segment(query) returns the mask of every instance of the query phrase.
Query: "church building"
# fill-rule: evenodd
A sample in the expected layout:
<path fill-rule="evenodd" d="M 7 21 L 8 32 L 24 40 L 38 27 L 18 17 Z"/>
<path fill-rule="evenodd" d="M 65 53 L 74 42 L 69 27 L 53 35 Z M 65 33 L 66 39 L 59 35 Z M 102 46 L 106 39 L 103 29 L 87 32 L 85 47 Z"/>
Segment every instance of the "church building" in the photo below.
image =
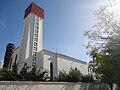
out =
<path fill-rule="evenodd" d="M 15 49 L 12 59 L 12 64 L 17 62 L 20 67 L 18 68 L 22 68 L 23 64 L 26 63 L 27 63 L 27 65 L 31 67 L 35 66 L 42 67 L 48 70 L 51 74 L 54 77 L 58 75 L 59 71 L 63 70 L 68 71 L 71 69 L 69 68 L 73 68 L 77 67 L 83 74 L 88 74 L 88 71 L 87 66 L 88 68 L 87 62 L 82 61 L 71 57 L 69 56 L 54 52 L 43 49 L 43 43 L 42 39 L 43 31 L 44 11 L 44 10 L 35 4 L 33 3 L 31 3 L 25 11 L 24 18 L 24 31 L 23 33 L 21 42 L 19 47 Z"/>

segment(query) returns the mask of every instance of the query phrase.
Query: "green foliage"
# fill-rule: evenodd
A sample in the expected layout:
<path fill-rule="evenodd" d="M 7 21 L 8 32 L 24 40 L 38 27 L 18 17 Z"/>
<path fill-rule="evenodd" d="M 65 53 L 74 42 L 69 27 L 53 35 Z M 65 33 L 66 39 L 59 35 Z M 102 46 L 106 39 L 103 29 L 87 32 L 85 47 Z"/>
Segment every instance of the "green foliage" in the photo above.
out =
<path fill-rule="evenodd" d="M 83 79 L 80 81 L 85 82 L 94 82 L 93 76 L 91 75 L 87 75 L 80 77 Z"/>
<path fill-rule="evenodd" d="M 95 75 L 98 82 L 103 82 L 109 84 L 109 85 L 111 89 L 112 90 L 113 84 L 114 83 L 118 84 L 120 86 L 120 53 L 120 20 L 119 22 L 120 17 L 119 17 L 120 15 L 115 15 L 113 10 L 112 13 L 109 9 L 114 7 L 114 5 L 111 6 L 113 7 L 109 6 L 105 6 L 101 7 L 94 13 L 95 17 L 96 24 L 92 26 L 91 30 L 87 30 L 84 35 L 89 38 L 89 41 L 86 47 L 88 49 L 89 53 L 93 60 L 89 62 L 89 71 L 93 72 Z"/>
<path fill-rule="evenodd" d="M 114 68 L 115 60 L 114 61 L 113 56 L 110 52 L 110 46 L 106 46 L 106 48 L 102 49 L 104 50 L 98 51 L 95 47 L 95 50 L 94 48 L 92 52 L 91 50 L 90 56 L 94 59 L 93 60 L 89 62 L 89 71 L 91 71 L 96 74 L 94 75 L 98 77 L 95 78 L 98 79 L 99 84 L 101 82 L 103 82 L 109 84 L 109 85 L 112 89 L 113 84 L 115 81 L 115 66 Z"/>
<path fill-rule="evenodd" d="M 29 80 L 34 81 L 46 81 L 49 77 L 48 76 L 48 72 L 42 68 L 40 67 L 39 69 L 38 67 L 38 71 L 36 66 L 35 65 L 29 73 L 28 72 L 29 77 Z"/>
<path fill-rule="evenodd" d="M 59 74 L 57 78 L 57 81 L 70 82 L 93 82 L 94 81 L 92 76 L 89 75 L 83 76 L 84 75 L 80 72 L 81 71 L 76 68 L 71 68 L 68 73 L 65 71 L 64 70 L 59 72 Z"/>
<path fill-rule="evenodd" d="M 76 68 L 71 68 L 69 71 L 68 75 L 69 81 L 74 82 L 81 81 L 81 76 L 83 76 L 81 72 L 75 67 Z"/>
<path fill-rule="evenodd" d="M 28 72 L 27 72 L 30 67 L 28 67 L 26 63 L 25 63 L 23 67 L 20 72 L 19 77 L 20 75 L 20 80 L 25 81 L 30 79 L 27 77 L 29 77 Z"/>
<path fill-rule="evenodd" d="M 12 70 L 2 69 L 0 71 L 0 80 L 3 81 L 17 81 L 15 80 L 24 81 L 46 81 L 44 80 L 48 79 L 48 72 L 42 68 L 39 68 L 38 71 L 36 66 L 35 65 L 29 73 L 28 70 L 30 67 L 28 67 L 26 63 L 25 63 L 19 74 L 18 75 L 17 68 L 18 70 L 18 65 L 17 64 L 13 64 L 12 66 Z"/>
<path fill-rule="evenodd" d="M 59 74 L 57 78 L 56 77 L 57 81 L 63 81 L 64 82 L 69 80 L 68 75 L 66 72 L 67 71 L 62 70 L 64 71 L 59 71 Z"/>

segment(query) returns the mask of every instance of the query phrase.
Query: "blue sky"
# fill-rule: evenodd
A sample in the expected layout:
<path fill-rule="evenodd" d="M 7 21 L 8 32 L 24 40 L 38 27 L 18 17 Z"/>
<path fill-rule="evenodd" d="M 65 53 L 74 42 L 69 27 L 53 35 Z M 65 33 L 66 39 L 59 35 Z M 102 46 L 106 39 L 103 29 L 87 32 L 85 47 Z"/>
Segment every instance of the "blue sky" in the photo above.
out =
<path fill-rule="evenodd" d="M 88 55 L 86 55 L 87 50 L 83 47 L 83 43 L 84 45 L 86 41 L 87 43 L 87 38 L 83 35 L 85 30 L 90 28 L 94 23 L 93 11 L 97 9 L 100 6 L 108 3 L 109 0 L 108 1 L 106 0 L 0 0 L 0 10 L 1 8 L 0 15 L 0 60 L 3 60 L 6 48 L 7 43 L 11 43 L 15 44 L 16 47 L 19 46 L 21 39 L 24 26 L 24 12 L 25 10 L 29 5 L 32 2 L 36 3 L 39 6 L 44 9 L 45 13 L 44 17 L 45 16 L 43 28 L 43 48 L 47 49 L 48 50 L 55 51 L 56 53 L 56 46 L 57 48 L 57 52 L 88 62 L 90 59 Z"/>

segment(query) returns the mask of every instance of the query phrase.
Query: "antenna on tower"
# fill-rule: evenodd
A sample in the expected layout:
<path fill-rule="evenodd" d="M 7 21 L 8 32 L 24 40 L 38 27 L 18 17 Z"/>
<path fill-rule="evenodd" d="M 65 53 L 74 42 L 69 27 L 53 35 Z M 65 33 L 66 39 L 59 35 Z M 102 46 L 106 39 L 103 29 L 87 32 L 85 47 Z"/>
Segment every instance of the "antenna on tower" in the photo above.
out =
<path fill-rule="evenodd" d="M 57 52 L 57 40 L 55 45 L 56 49 L 56 54 Z"/>
<path fill-rule="evenodd" d="M 55 44 L 56 54 L 55 52 L 56 62 L 57 60 L 57 51 L 58 53 L 57 48 L 57 39 Z"/>

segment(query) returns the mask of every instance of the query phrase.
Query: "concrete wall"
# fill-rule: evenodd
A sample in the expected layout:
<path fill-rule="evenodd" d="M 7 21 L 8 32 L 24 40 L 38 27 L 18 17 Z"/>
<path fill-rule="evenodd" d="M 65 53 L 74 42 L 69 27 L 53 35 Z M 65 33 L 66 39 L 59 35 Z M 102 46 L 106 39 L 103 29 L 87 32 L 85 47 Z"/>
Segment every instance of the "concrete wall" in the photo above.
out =
<path fill-rule="evenodd" d="M 11 82 L 0 82 L 0 90 L 109 90 L 108 85 L 103 85 L 98 87 L 98 85 L 96 85 L 93 83 L 79 83 L 81 82 L 77 83 L 72 83 L 68 82 L 70 83 L 66 82 L 22 82 L 18 81 L 14 82 L 10 81 Z M 113 90 L 118 90 L 116 89 L 115 89 Z"/>

